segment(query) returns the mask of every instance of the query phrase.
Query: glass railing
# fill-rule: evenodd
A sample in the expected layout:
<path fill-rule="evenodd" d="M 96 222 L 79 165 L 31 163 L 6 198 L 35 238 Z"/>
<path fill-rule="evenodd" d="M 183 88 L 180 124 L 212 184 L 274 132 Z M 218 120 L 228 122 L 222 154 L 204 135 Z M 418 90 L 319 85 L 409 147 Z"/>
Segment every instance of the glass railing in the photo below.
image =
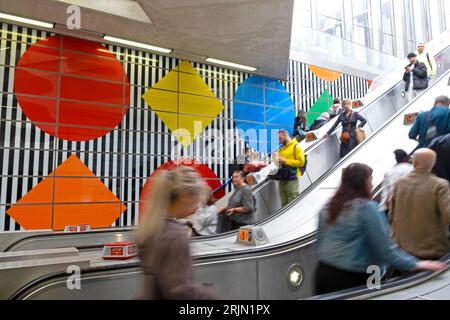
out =
<path fill-rule="evenodd" d="M 346 72 L 345 67 L 353 69 L 357 69 L 361 70 L 361 75 L 368 74 L 378 75 L 393 65 L 397 65 L 402 59 L 393 56 L 335 36 L 306 27 L 298 26 L 293 26 L 292 30 L 291 51 L 291 59 L 321 66 L 324 62 L 328 65 L 337 65 L 344 66 L 338 71 Z"/>
<path fill-rule="evenodd" d="M 366 96 L 362 100 L 365 105 L 369 104 L 379 97 L 383 93 L 390 89 L 400 81 L 402 80 L 405 66 L 409 63 L 407 59 L 400 59 L 400 61 L 387 70 L 382 74 L 373 80 L 372 84 Z M 435 56 L 444 49 L 450 45 L 450 31 L 446 31 L 439 36 L 435 39 L 425 45 L 426 50 L 431 56 Z"/>

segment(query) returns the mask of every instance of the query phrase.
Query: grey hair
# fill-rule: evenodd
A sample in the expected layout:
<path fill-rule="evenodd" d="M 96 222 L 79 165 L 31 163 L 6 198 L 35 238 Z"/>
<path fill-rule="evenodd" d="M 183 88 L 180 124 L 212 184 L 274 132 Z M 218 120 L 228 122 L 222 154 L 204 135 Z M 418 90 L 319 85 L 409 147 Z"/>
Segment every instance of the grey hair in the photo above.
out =
<path fill-rule="evenodd" d="M 442 95 L 440 96 L 438 96 L 435 100 L 435 104 L 437 104 L 450 105 L 450 98 L 448 96 Z"/>

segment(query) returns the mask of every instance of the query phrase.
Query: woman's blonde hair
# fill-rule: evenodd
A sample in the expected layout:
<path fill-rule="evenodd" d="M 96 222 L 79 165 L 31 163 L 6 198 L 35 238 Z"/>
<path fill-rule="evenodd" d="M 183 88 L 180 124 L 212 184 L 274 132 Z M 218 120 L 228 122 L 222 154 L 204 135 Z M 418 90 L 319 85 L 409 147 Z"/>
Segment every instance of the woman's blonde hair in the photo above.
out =
<path fill-rule="evenodd" d="M 137 244 L 143 245 L 150 237 L 157 236 L 161 230 L 164 220 L 168 214 L 168 209 L 171 203 L 177 200 L 180 195 L 185 193 L 198 198 L 200 202 L 205 193 L 205 183 L 202 178 L 196 170 L 185 166 L 180 166 L 172 171 L 162 171 L 157 174 L 151 179 L 149 188 L 145 190 L 141 197 L 140 207 L 142 219 L 136 234 L 136 240 Z"/>

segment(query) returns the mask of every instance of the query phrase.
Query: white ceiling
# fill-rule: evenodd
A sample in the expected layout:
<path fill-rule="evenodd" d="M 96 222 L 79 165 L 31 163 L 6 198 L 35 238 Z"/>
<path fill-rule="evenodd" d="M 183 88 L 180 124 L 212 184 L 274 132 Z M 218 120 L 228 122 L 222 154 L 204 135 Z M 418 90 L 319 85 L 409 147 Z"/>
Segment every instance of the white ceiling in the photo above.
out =
<path fill-rule="evenodd" d="M 257 74 L 273 77 L 279 79 L 286 79 L 287 75 L 290 47 L 293 5 L 293 0 L 22 0 L 18 1 L 0 0 L 0 11 L 3 12 L 58 23 L 57 32 L 75 35 L 94 40 L 100 41 L 101 33 L 173 49 L 171 56 L 202 62 L 206 56 L 259 68 Z M 74 33 L 64 27 L 68 16 L 66 12 L 69 2 L 81 6 L 81 25 L 83 32 L 78 31 Z"/>

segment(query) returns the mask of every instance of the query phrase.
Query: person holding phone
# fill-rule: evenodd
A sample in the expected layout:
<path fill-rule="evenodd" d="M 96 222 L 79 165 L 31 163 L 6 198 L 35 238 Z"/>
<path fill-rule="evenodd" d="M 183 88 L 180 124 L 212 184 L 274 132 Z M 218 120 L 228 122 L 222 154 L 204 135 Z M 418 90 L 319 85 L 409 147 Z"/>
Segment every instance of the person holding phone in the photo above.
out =
<path fill-rule="evenodd" d="M 403 79 L 405 83 L 405 91 L 407 95 L 410 100 L 414 99 L 420 92 L 428 88 L 429 79 L 428 76 L 428 70 L 426 64 L 417 60 L 417 56 L 414 52 L 410 52 L 407 57 L 409 60 L 410 64 L 405 67 L 405 71 Z"/>

